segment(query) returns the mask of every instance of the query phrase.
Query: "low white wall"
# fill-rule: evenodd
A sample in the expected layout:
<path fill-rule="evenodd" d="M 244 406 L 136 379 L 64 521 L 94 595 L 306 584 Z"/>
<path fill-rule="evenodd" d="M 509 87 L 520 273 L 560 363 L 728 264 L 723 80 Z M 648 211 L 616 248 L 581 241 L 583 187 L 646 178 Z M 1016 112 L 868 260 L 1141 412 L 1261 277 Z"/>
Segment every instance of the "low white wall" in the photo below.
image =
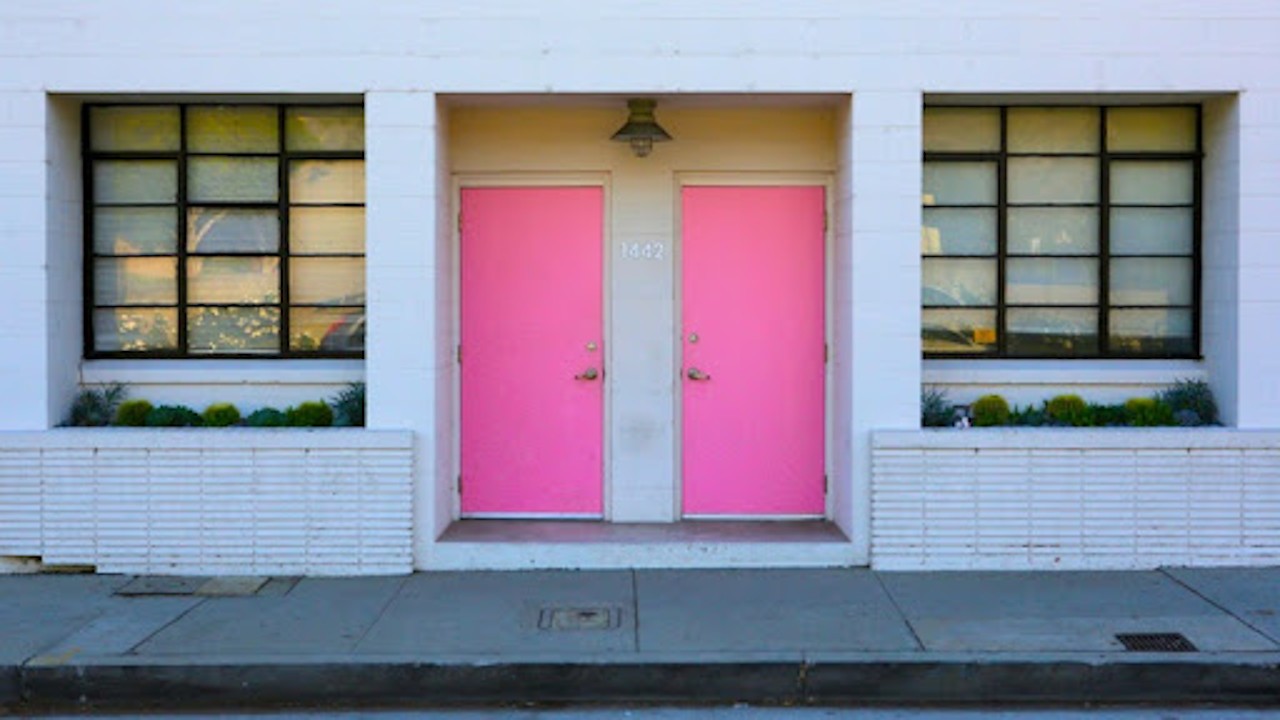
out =
<path fill-rule="evenodd" d="M 201 430 L 61 429 L 52 431 L 0 433 L 0 556 L 35 557 L 46 565 L 93 565 L 98 572 L 194 575 L 357 575 L 409 573 L 412 569 L 412 432 L 357 429 L 233 429 Z"/>
<path fill-rule="evenodd" d="M 880 431 L 873 435 L 872 566 L 879 569 L 1136 569 L 1162 566 L 1269 565 L 1280 563 L 1280 431 L 1244 431 L 1229 429 L 1035 429 Z"/>

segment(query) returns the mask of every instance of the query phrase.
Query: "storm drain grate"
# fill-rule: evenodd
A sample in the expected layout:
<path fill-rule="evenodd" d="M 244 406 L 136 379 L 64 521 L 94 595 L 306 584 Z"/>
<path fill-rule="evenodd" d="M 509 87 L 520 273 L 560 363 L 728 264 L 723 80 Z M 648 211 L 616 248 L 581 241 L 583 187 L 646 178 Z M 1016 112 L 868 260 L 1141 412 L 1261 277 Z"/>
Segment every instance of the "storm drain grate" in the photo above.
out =
<path fill-rule="evenodd" d="M 604 606 L 594 607 L 559 607 L 543 608 L 539 614 L 538 625 L 539 630 L 566 631 L 591 630 L 610 630 L 620 626 L 621 616 L 621 608 Z"/>
<path fill-rule="evenodd" d="M 1197 652 L 1197 648 L 1184 636 L 1179 633 L 1138 633 L 1134 634 L 1119 634 L 1115 636 L 1122 644 L 1127 651 L 1144 652 Z"/>

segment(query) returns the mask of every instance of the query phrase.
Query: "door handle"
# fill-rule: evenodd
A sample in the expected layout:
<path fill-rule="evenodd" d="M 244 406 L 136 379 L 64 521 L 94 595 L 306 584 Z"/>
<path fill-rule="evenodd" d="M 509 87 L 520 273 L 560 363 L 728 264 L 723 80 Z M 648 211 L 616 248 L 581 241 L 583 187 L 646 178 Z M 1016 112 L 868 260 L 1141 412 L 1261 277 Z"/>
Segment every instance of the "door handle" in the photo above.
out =
<path fill-rule="evenodd" d="M 688 379 L 695 381 L 708 381 L 712 378 L 710 375 L 696 368 L 690 367 L 687 373 Z"/>
<path fill-rule="evenodd" d="M 600 372 L 594 367 L 590 367 L 583 372 L 574 376 L 574 380 L 585 381 L 592 381 L 598 379 L 600 376 Z"/>

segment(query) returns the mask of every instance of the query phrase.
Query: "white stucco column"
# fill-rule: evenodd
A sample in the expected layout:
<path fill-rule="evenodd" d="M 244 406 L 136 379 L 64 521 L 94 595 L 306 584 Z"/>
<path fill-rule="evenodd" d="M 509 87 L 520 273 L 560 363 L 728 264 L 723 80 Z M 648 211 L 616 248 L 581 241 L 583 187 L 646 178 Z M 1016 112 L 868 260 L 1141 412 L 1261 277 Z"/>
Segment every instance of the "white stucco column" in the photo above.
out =
<path fill-rule="evenodd" d="M 3 379 L 5 411 L 0 412 L 0 430 L 36 430 L 50 428 L 65 419 L 75 386 L 79 354 L 81 225 L 78 123 L 75 113 L 61 112 L 42 91 L 0 92 L 0 244 L 6 249 L 0 268 L 0 304 L 6 315 L 0 326 L 0 375 Z"/>
<path fill-rule="evenodd" d="M 1280 89 L 1244 92 L 1239 97 L 1239 176 L 1238 235 L 1239 239 L 1237 377 L 1236 424 L 1242 428 L 1280 428 L 1280 313 L 1280 213 L 1275 212 L 1280 205 L 1280 115 Z"/>
<path fill-rule="evenodd" d="M 1202 187 L 1203 206 L 1201 256 L 1202 301 L 1201 306 L 1201 347 L 1209 382 L 1215 394 L 1223 424 L 1237 425 L 1242 395 L 1239 385 L 1242 347 L 1240 340 L 1240 261 L 1242 236 L 1240 230 L 1240 139 L 1238 95 L 1207 100 L 1203 110 L 1203 137 L 1204 153 Z"/>
<path fill-rule="evenodd" d="M 420 567 L 437 529 L 440 502 L 437 492 L 435 467 L 440 449 L 437 442 L 437 380 L 442 330 L 437 319 L 437 275 L 442 271 L 437 260 L 437 198 L 444 191 L 437 183 L 436 97 L 428 92 L 371 92 L 366 96 L 367 308 L 366 369 L 368 427 L 411 429 L 415 435 L 414 499 L 415 565 Z"/>
<path fill-rule="evenodd" d="M 871 483 L 870 435 L 872 430 L 918 428 L 921 373 L 920 315 L 921 137 L 922 95 L 919 91 L 858 92 L 853 96 L 848 159 L 841 157 L 841 164 L 849 163 L 850 195 L 848 199 L 851 240 L 847 264 L 838 264 L 839 283 L 846 283 L 849 306 L 840 332 L 848 335 L 843 350 L 848 353 L 848 387 L 849 421 L 842 442 L 850 442 L 850 493 L 847 525 L 841 512 L 835 513 L 859 552 L 858 562 L 870 561 Z"/>

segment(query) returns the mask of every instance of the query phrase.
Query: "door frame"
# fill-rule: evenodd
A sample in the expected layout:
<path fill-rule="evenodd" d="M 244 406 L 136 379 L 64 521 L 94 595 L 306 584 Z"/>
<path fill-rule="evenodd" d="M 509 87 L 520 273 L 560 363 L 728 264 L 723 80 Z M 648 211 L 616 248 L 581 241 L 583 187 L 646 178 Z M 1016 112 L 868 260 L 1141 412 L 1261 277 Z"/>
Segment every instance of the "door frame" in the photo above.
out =
<path fill-rule="evenodd" d="M 612 337 L 611 282 L 613 272 L 610 237 L 612 206 L 611 177 L 608 172 L 508 172 L 453 173 L 449 211 L 451 224 L 450 267 L 451 275 L 449 329 L 450 348 L 448 355 L 454 358 L 455 366 L 451 386 L 451 416 L 452 430 L 450 440 L 454 461 L 450 478 L 451 521 L 463 519 L 461 491 L 462 413 L 461 373 L 458 369 L 457 353 L 461 343 L 461 197 L 464 189 L 479 188 L 566 187 L 594 187 L 602 190 L 602 209 L 601 248 L 603 261 L 601 269 L 602 356 L 602 420 L 601 454 L 602 514 L 575 514 L 482 513 L 465 516 L 478 519 L 610 520 L 612 488 L 610 470 L 612 463 L 610 442 L 611 432 Z"/>
<path fill-rule="evenodd" d="M 829 519 L 833 516 L 833 495 L 831 485 L 834 473 L 835 393 L 834 373 L 836 344 L 834 340 L 835 281 L 834 208 L 833 200 L 834 174 L 829 172 L 746 171 L 725 172 L 677 171 L 674 178 L 673 281 L 674 366 L 671 370 L 675 383 L 672 413 L 675 422 L 673 467 L 674 487 L 674 516 L 677 520 L 782 521 Z M 824 192 L 823 274 L 824 278 L 823 325 L 827 354 L 824 369 L 824 452 L 823 465 L 826 484 L 824 488 L 824 511 L 821 515 L 795 514 L 773 515 L 686 515 L 683 510 L 683 347 L 683 283 L 684 277 L 683 188 L 698 186 L 745 187 L 795 186 L 822 187 Z"/>

